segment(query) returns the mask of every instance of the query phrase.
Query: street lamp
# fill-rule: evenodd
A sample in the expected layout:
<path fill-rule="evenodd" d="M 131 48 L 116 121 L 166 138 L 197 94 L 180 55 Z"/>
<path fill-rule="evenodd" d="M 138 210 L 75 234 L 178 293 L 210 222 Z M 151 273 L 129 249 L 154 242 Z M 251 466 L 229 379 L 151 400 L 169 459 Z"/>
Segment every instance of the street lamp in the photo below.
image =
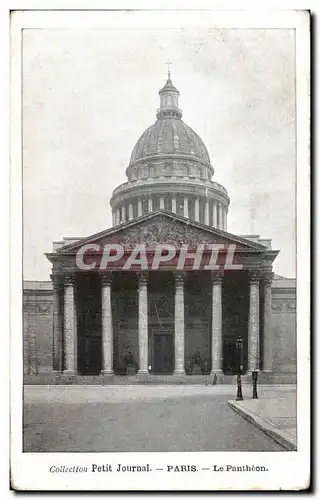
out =
<path fill-rule="evenodd" d="M 252 399 L 258 399 L 257 388 L 258 371 L 256 368 L 253 372 L 252 370 L 252 376 L 253 388 L 253 392 Z"/>
<path fill-rule="evenodd" d="M 243 372 L 243 341 L 242 337 L 238 337 L 236 341 L 236 348 L 237 370 L 237 394 L 236 401 L 243 400 L 242 389 L 241 379 L 241 375 Z"/>

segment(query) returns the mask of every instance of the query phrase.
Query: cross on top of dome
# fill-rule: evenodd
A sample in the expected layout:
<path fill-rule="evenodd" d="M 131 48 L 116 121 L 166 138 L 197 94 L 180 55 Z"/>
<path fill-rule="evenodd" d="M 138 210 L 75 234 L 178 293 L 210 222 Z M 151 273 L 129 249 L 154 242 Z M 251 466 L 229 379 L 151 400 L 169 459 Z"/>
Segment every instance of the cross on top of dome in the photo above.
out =
<path fill-rule="evenodd" d="M 170 61 L 166 62 L 166 63 L 168 67 L 168 78 L 169 80 L 171 75 L 170 70 L 170 65 L 172 65 L 172 62 L 168 62 Z"/>
<path fill-rule="evenodd" d="M 172 92 L 178 95 L 180 94 L 176 87 L 172 84 L 171 76 L 170 65 L 173 63 L 171 62 L 167 62 L 168 67 L 167 80 L 164 86 L 159 92 L 160 96 L 165 93 L 167 92 L 170 93 Z M 178 103 L 178 98 L 177 101 Z"/>

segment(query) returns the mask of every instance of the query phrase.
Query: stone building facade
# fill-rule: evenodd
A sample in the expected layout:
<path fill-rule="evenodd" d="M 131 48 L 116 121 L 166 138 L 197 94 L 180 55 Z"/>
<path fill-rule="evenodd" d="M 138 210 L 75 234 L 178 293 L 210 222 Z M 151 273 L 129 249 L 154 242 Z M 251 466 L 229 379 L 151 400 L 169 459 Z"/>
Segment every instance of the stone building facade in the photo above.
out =
<path fill-rule="evenodd" d="M 243 370 L 247 373 L 258 369 L 270 378 L 293 380 L 296 369 L 295 281 L 273 275 L 272 265 L 279 252 L 272 249 L 271 241 L 257 236 L 238 236 L 227 232 L 227 218 L 230 201 L 226 189 L 212 179 L 214 172 L 206 147 L 198 135 L 182 121 L 182 113 L 178 105 L 179 92 L 173 85 L 169 74 L 166 84 L 160 91 L 160 107 L 157 111 L 156 122 L 143 133 L 133 150 L 126 173 L 128 181 L 114 190 L 111 200 L 113 227 L 85 238 L 67 238 L 53 243 L 53 251 L 45 254 L 52 264 L 51 282 L 25 282 L 24 287 L 24 372 L 26 377 L 44 374 L 73 378 L 88 375 L 112 381 L 115 376 L 134 375 L 142 380 L 150 376 L 167 375 L 174 378 L 209 373 L 225 376 L 234 374 L 237 368 L 236 340 L 241 338 L 243 342 Z"/>

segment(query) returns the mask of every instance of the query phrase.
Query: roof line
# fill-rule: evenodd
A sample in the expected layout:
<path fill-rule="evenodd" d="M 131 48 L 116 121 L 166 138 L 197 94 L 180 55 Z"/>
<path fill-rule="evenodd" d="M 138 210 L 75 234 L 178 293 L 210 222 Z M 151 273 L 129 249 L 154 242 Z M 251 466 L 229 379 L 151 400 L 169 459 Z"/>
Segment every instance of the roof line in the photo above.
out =
<path fill-rule="evenodd" d="M 241 243 L 253 249 L 260 250 L 267 250 L 267 248 L 260 244 L 249 241 L 226 231 L 211 227 L 199 222 L 193 221 L 183 216 L 171 212 L 164 209 L 159 209 L 159 210 L 145 214 L 139 217 L 94 234 L 88 237 L 57 249 L 57 254 L 66 252 L 79 245 L 81 240 L 81 244 L 85 244 L 93 242 L 102 236 L 107 236 L 125 229 L 144 221 L 151 219 L 158 215 L 165 215 L 174 220 L 178 220 L 211 233 L 220 235 L 224 237 L 232 239 L 236 242 Z"/>

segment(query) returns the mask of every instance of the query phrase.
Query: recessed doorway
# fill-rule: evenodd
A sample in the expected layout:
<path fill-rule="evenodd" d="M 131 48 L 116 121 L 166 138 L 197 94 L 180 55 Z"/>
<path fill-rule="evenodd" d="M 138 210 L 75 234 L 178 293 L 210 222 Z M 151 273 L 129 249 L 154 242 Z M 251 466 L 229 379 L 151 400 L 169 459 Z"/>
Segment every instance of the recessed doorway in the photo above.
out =
<path fill-rule="evenodd" d="M 152 372 L 155 374 L 172 374 L 174 370 L 174 364 L 173 335 L 170 333 L 153 333 L 153 345 L 152 368 Z"/>

